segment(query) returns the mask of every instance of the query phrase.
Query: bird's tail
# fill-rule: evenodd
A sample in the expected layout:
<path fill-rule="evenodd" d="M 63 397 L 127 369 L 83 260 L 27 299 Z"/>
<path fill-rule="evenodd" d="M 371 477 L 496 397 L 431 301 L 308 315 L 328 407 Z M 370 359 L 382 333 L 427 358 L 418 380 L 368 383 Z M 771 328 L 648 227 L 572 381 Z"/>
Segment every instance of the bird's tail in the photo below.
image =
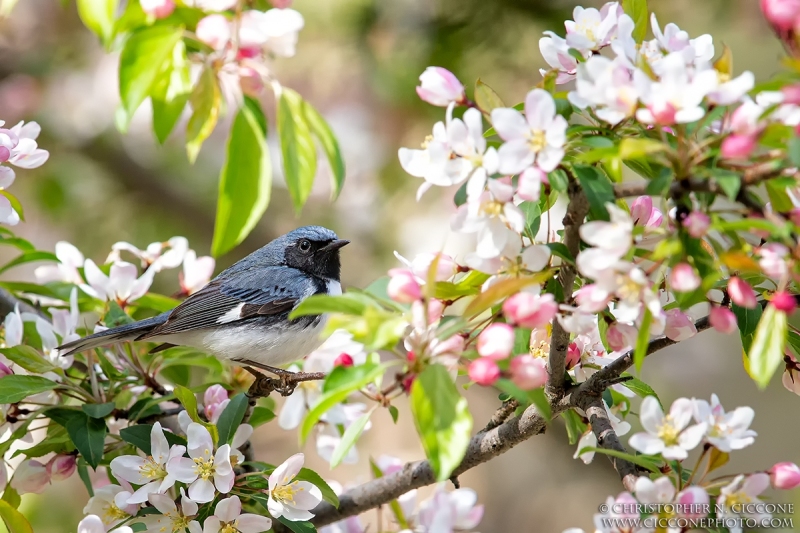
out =
<path fill-rule="evenodd" d="M 170 313 L 163 313 L 161 315 L 92 334 L 81 339 L 67 343 L 58 347 L 60 356 L 65 356 L 102 346 L 136 339 L 140 336 L 150 331 L 157 326 L 163 324 Z"/>

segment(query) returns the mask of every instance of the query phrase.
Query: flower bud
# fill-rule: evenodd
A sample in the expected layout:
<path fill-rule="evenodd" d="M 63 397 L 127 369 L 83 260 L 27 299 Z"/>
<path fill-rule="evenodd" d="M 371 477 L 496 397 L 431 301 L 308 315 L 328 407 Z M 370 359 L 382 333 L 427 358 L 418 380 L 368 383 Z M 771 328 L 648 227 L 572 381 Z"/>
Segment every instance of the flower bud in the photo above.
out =
<path fill-rule="evenodd" d="M 203 403 L 207 419 L 212 423 L 216 423 L 220 415 L 229 402 L 228 391 L 218 383 L 207 388 L 204 394 Z"/>
<path fill-rule="evenodd" d="M 784 490 L 789 490 L 800 486 L 800 467 L 794 463 L 788 462 L 782 462 L 774 465 L 769 471 L 771 483 L 774 488 Z"/>
<path fill-rule="evenodd" d="M 213 14 L 205 17 L 198 22 L 196 28 L 196 34 L 198 39 L 215 50 L 222 50 L 227 45 L 231 38 L 231 33 L 230 24 L 225 16 L 218 14 Z"/>
<path fill-rule="evenodd" d="M 652 229 L 660 226 L 663 221 L 663 215 L 659 209 L 653 207 L 652 197 L 646 196 L 640 196 L 635 199 L 631 206 L 631 217 L 635 224 L 641 226 Z"/>
<path fill-rule="evenodd" d="M 140 5 L 145 13 L 158 19 L 165 18 L 172 14 L 175 8 L 175 4 L 174 0 L 140 0 Z"/>
<path fill-rule="evenodd" d="M 349 367 L 353 366 L 354 362 L 353 357 L 346 353 L 341 353 L 334 361 L 334 366 L 340 366 Z"/>
<path fill-rule="evenodd" d="M 51 481 L 55 482 L 64 480 L 70 477 L 75 472 L 77 463 L 75 455 L 66 455 L 60 454 L 53 457 L 46 465 L 46 469 Z"/>
<path fill-rule="evenodd" d="M 745 281 L 740 278 L 734 276 L 729 279 L 727 290 L 732 302 L 741 307 L 752 309 L 758 305 L 756 294 L 750 285 Z"/>
<path fill-rule="evenodd" d="M 464 101 L 465 97 L 464 87 L 454 74 L 447 70 L 441 67 L 428 67 L 419 77 L 421 84 L 416 89 L 418 95 L 423 101 L 436 106 L 446 107 L 452 102 L 460 103 Z"/>
<path fill-rule="evenodd" d="M 7 162 L 10 157 L 11 153 L 9 149 L 7 147 L 0 145 L 0 163 L 4 163 Z"/>
<path fill-rule="evenodd" d="M 468 374 L 470 379 L 479 385 L 488 386 L 492 385 L 500 378 L 500 370 L 496 362 L 493 359 L 482 357 L 471 362 L 468 368 Z"/>
<path fill-rule="evenodd" d="M 673 290 L 679 292 L 690 292 L 695 290 L 700 286 L 701 280 L 694 270 L 692 266 L 686 263 L 679 263 L 673 267 L 670 276 L 670 285 Z"/>
<path fill-rule="evenodd" d="M 0 362 L 0 378 L 9 375 L 13 374 L 13 372 L 11 368 L 2 362 Z"/>
<path fill-rule="evenodd" d="M 701 238 L 706 234 L 710 226 L 710 218 L 705 213 L 698 211 L 693 211 L 683 220 L 682 224 L 692 238 Z"/>
<path fill-rule="evenodd" d="M 720 155 L 726 159 L 745 159 L 749 157 L 756 147 L 757 143 L 757 135 L 735 134 L 731 134 L 722 141 L 720 148 Z"/>
<path fill-rule="evenodd" d="M 770 303 L 776 310 L 781 311 L 790 316 L 795 310 L 797 306 L 796 300 L 794 296 L 784 291 L 775 292 L 770 299 Z"/>
<path fill-rule="evenodd" d="M 727 334 L 735 332 L 738 328 L 736 317 L 732 311 L 726 307 L 712 307 L 709 317 L 709 322 L 714 329 L 722 333 L 726 333 Z"/>
<path fill-rule="evenodd" d="M 11 486 L 21 494 L 30 493 L 42 493 L 50 481 L 46 466 L 35 460 L 29 460 L 21 463 L 15 471 L 11 480 Z"/>
<path fill-rule="evenodd" d="M 532 329 L 543 327 L 551 322 L 558 310 L 558 306 L 552 294 L 538 295 L 526 292 L 522 292 L 512 296 L 505 301 L 503 305 L 503 313 L 510 322 L 520 326 Z"/>
<path fill-rule="evenodd" d="M 514 329 L 507 324 L 501 323 L 493 323 L 484 329 L 478 337 L 477 346 L 478 353 L 483 357 L 499 360 L 507 358 L 511 353 L 513 349 L 515 341 L 515 336 Z"/>
<path fill-rule="evenodd" d="M 621 351 L 629 349 L 635 345 L 638 335 L 638 329 L 630 324 L 616 323 L 610 325 L 606 335 L 609 346 L 613 351 Z"/>
<path fill-rule="evenodd" d="M 512 359 L 510 364 L 511 378 L 512 382 L 518 387 L 523 390 L 532 390 L 543 386 L 547 380 L 547 375 L 546 364 L 544 359 L 532 357 L 531 355 L 522 355 Z"/>
<path fill-rule="evenodd" d="M 761 0 L 761 9 L 766 19 L 776 30 L 783 31 L 791 30 L 797 23 L 800 16 L 800 0 Z"/>
<path fill-rule="evenodd" d="M 671 103 L 664 103 L 666 104 L 653 105 L 649 106 L 649 109 L 653 115 L 655 124 L 666 126 L 671 125 L 675 123 L 676 109 Z"/>
<path fill-rule="evenodd" d="M 677 342 L 685 340 L 694 336 L 697 332 L 696 326 L 689 316 L 678 309 L 670 309 L 666 314 L 665 335 L 670 339 Z"/>
<path fill-rule="evenodd" d="M 388 272 L 391 277 L 387 288 L 387 292 L 390 298 L 400 303 L 412 303 L 418 300 L 422 297 L 421 288 L 414 275 L 410 270 L 402 269 L 393 269 Z"/>
<path fill-rule="evenodd" d="M 567 351 L 565 363 L 566 365 L 566 369 L 569 370 L 576 366 L 581 360 L 581 351 L 575 342 L 569 344 Z"/>

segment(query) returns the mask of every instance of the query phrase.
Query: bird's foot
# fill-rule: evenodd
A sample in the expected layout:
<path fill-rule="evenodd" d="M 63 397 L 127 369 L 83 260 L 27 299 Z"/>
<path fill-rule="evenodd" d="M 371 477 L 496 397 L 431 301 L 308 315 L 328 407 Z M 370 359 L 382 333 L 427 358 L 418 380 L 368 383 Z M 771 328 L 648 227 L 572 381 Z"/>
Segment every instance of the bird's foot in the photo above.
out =
<path fill-rule="evenodd" d="M 270 367 L 271 372 L 275 371 L 277 378 L 269 377 L 249 366 L 242 367 L 256 378 L 247 393 L 251 398 L 266 397 L 273 391 L 277 392 L 284 397 L 291 395 L 295 390 L 299 382 L 309 380 L 305 376 L 310 375 L 304 373 L 287 371 Z M 320 378 L 312 377 L 311 379 L 322 379 Z"/>

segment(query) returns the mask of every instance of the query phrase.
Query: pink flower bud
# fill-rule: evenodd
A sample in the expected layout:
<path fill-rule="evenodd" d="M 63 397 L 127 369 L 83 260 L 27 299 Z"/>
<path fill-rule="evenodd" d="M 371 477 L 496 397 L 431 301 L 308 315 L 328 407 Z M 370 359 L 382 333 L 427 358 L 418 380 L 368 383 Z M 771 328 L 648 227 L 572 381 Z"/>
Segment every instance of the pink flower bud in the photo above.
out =
<path fill-rule="evenodd" d="M 230 24 L 225 16 L 218 14 L 213 14 L 205 17 L 199 21 L 196 27 L 196 34 L 198 39 L 215 50 L 222 50 L 227 45 L 231 38 L 231 33 Z"/>
<path fill-rule="evenodd" d="M 677 507 L 680 508 L 679 514 L 681 518 L 692 519 L 699 519 L 707 516 L 708 512 L 710 499 L 706 490 L 702 487 L 694 485 L 688 487 L 679 493 L 676 499 Z"/>
<path fill-rule="evenodd" d="M 720 153 L 723 158 L 728 159 L 745 159 L 749 157 L 756 147 L 757 143 L 757 135 L 731 134 L 722 141 L 720 148 Z"/>
<path fill-rule="evenodd" d="M 685 218 L 682 224 L 692 238 L 701 238 L 706 234 L 710 226 L 710 218 L 705 213 L 698 211 L 693 211 Z"/>
<path fill-rule="evenodd" d="M 695 290 L 700 286 L 701 280 L 694 270 L 692 266 L 686 263 L 679 263 L 673 267 L 670 276 L 670 285 L 673 290 L 679 292 L 690 292 Z"/>
<path fill-rule="evenodd" d="M 470 379 L 479 385 L 488 386 L 492 385 L 500 378 L 500 370 L 496 362 L 493 359 L 482 357 L 471 362 L 468 368 L 468 374 Z"/>
<path fill-rule="evenodd" d="M 241 66 L 239 69 L 239 82 L 242 92 L 246 95 L 256 98 L 263 92 L 264 88 L 263 80 L 260 74 L 253 68 L 246 66 Z"/>
<path fill-rule="evenodd" d="M 167 17 L 175 10 L 175 4 L 173 0 L 140 0 L 140 4 L 144 12 L 148 15 L 154 16 L 155 18 L 159 19 Z"/>
<path fill-rule="evenodd" d="M 584 312 L 591 313 L 595 313 L 605 310 L 613 294 L 601 288 L 596 284 L 586 284 L 576 291 L 574 295 L 579 308 Z"/>
<path fill-rule="evenodd" d="M 493 323 L 484 329 L 478 337 L 477 346 L 478 353 L 483 357 L 499 360 L 507 358 L 511 353 L 514 347 L 515 337 L 514 329 L 507 324 L 501 323 Z"/>
<path fill-rule="evenodd" d="M 712 307 L 709 317 L 709 322 L 714 329 L 722 333 L 726 333 L 727 334 L 735 332 L 738 328 L 736 317 L 732 311 L 726 307 Z"/>
<path fill-rule="evenodd" d="M 609 346 L 613 351 L 621 351 L 629 349 L 635 345 L 638 335 L 638 331 L 636 327 L 628 324 L 618 323 L 614 323 L 609 328 L 606 335 Z"/>
<path fill-rule="evenodd" d="M 689 316 L 678 309 L 672 309 L 666 312 L 666 316 L 665 335 L 670 339 L 677 342 L 685 340 L 694 336 L 697 332 L 696 326 Z"/>
<path fill-rule="evenodd" d="M 670 103 L 660 103 L 657 105 L 653 105 L 649 106 L 649 109 L 653 115 L 655 124 L 667 126 L 675 123 L 676 108 Z"/>
<path fill-rule="evenodd" d="M 5 364 L 2 362 L 0 362 L 0 378 L 9 375 L 13 374 L 13 372 L 10 367 Z"/>
<path fill-rule="evenodd" d="M 794 463 L 788 462 L 782 462 L 774 465 L 769 471 L 771 483 L 774 488 L 784 490 L 790 490 L 800 486 L 800 467 Z"/>
<path fill-rule="evenodd" d="M 46 465 L 46 469 L 51 481 L 55 482 L 64 480 L 70 477 L 75 472 L 77 463 L 75 455 L 64 455 L 60 454 L 53 457 Z"/>
<path fill-rule="evenodd" d="M 790 316 L 795 310 L 797 306 L 796 300 L 794 296 L 784 291 L 775 292 L 770 299 L 770 303 L 776 310 L 781 311 Z"/>
<path fill-rule="evenodd" d="M 741 307 L 752 309 L 758 305 L 756 294 L 750 285 L 745 281 L 735 276 L 729 279 L 727 290 L 732 302 Z"/>
<path fill-rule="evenodd" d="M 574 368 L 581 360 L 581 351 L 575 342 L 569 344 L 567 351 L 566 360 L 565 362 L 567 370 Z"/>
<path fill-rule="evenodd" d="M 387 292 L 390 298 L 400 303 L 412 303 L 422 298 L 421 288 L 414 275 L 410 270 L 402 269 L 393 269 L 388 272 L 391 277 L 387 288 Z"/>
<path fill-rule="evenodd" d="M 207 388 L 204 394 L 203 403 L 206 416 L 209 421 L 215 424 L 220 415 L 229 402 L 227 389 L 217 384 Z"/>
<path fill-rule="evenodd" d="M 537 295 L 526 292 L 522 292 L 512 296 L 505 301 L 503 305 L 503 312 L 507 319 L 513 323 L 520 326 L 533 329 L 543 327 L 552 321 L 558 310 L 558 306 L 552 294 Z"/>
<path fill-rule="evenodd" d="M 761 9 L 767 21 L 777 30 L 785 31 L 790 30 L 796 25 L 800 14 L 800 0 L 761 0 Z"/>
<path fill-rule="evenodd" d="M 631 206 L 631 217 L 635 224 L 641 226 L 652 229 L 660 226 L 663 221 L 663 215 L 659 209 L 653 207 L 652 197 L 646 196 L 640 196 L 635 199 Z"/>
<path fill-rule="evenodd" d="M 334 361 L 334 366 L 340 366 L 349 367 L 353 366 L 354 362 L 352 356 L 346 353 L 341 353 Z"/>
<path fill-rule="evenodd" d="M 454 74 L 447 70 L 441 67 L 428 67 L 419 77 L 421 84 L 416 89 L 417 93 L 422 100 L 430 104 L 437 106 L 446 107 L 452 102 L 461 103 L 465 98 L 464 87 Z"/>
<path fill-rule="evenodd" d="M 779 243 L 767 243 L 760 247 L 758 251 L 760 256 L 759 265 L 763 272 L 768 276 L 775 278 L 780 278 L 784 276 L 788 273 L 788 266 L 785 257 L 790 253 L 787 247 Z"/>
<path fill-rule="evenodd" d="M 46 466 L 35 460 L 31 460 L 22 462 L 15 471 L 11 481 L 11 486 L 21 494 L 30 493 L 42 493 L 50 481 Z"/>
<path fill-rule="evenodd" d="M 523 390 L 532 390 L 543 386 L 547 380 L 547 375 L 546 364 L 544 359 L 534 357 L 530 355 L 522 355 L 512 359 L 510 364 L 511 378 L 512 382 Z"/>
<path fill-rule="evenodd" d="M 10 157 L 11 153 L 9 149 L 7 147 L 3 146 L 0 145 L 0 163 L 4 163 L 7 162 Z"/>

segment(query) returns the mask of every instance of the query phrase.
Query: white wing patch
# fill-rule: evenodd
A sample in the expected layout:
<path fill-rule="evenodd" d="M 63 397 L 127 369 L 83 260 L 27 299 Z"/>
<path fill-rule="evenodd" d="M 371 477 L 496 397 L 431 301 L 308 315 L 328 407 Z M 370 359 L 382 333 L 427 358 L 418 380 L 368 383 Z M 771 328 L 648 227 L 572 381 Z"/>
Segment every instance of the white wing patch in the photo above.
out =
<path fill-rule="evenodd" d="M 341 285 L 339 281 L 329 279 L 327 282 L 327 293 L 332 296 L 341 295 L 342 293 Z"/>
<path fill-rule="evenodd" d="M 242 310 L 245 304 L 241 303 L 227 312 L 216 320 L 216 323 L 223 324 L 235 321 L 240 319 Z"/>

